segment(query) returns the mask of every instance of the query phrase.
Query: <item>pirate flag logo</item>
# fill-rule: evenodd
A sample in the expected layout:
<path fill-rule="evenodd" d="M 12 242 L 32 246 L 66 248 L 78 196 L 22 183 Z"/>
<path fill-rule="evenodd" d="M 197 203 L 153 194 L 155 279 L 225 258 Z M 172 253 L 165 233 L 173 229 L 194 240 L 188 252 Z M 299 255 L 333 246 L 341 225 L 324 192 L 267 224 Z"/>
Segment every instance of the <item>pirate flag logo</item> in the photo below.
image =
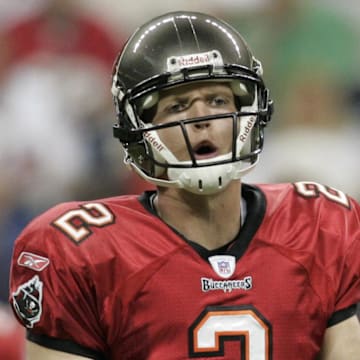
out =
<path fill-rule="evenodd" d="M 40 319 L 42 311 L 42 295 L 43 283 L 39 280 L 39 276 L 37 275 L 31 279 L 27 282 L 19 286 L 15 293 L 12 294 L 13 304 L 14 308 L 26 327 L 31 328 L 33 327 L 34 323 L 38 322 Z"/>

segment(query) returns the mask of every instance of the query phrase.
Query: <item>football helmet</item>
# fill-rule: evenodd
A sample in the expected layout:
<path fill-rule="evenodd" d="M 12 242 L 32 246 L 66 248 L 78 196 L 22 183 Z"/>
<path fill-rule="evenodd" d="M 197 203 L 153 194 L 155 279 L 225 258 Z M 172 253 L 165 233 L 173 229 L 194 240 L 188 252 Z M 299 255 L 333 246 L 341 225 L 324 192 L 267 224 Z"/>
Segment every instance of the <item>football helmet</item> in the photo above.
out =
<path fill-rule="evenodd" d="M 262 65 L 252 54 L 245 41 L 237 31 L 226 23 L 212 16 L 195 12 L 179 11 L 165 14 L 150 21 L 137 29 L 129 39 L 120 53 L 114 65 L 112 83 L 112 93 L 117 115 L 117 122 L 113 127 L 114 136 L 119 139 L 125 150 L 125 161 L 143 178 L 158 186 L 177 187 L 198 194 L 211 194 L 221 191 L 234 179 L 239 179 L 256 165 L 263 146 L 263 131 L 272 116 L 273 104 L 262 78 Z M 185 84 L 204 81 L 227 82 L 231 87 L 237 107 L 237 112 L 200 117 L 156 125 L 151 123 L 151 114 L 155 113 L 160 94 L 167 89 Z M 187 129 L 188 125 L 208 121 L 218 121 L 225 118 L 233 122 L 233 131 L 228 141 L 232 144 L 230 153 L 199 160 L 189 140 Z M 189 160 L 178 159 L 163 140 L 161 132 L 173 126 L 179 127 L 189 155 Z"/>

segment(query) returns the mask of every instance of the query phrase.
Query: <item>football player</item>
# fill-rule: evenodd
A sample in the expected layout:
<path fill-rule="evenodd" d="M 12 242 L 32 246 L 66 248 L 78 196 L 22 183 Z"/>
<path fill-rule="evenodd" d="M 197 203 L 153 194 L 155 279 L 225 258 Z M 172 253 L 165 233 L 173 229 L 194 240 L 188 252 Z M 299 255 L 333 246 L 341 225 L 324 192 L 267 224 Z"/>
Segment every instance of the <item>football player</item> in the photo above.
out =
<path fill-rule="evenodd" d="M 262 67 L 238 32 L 220 19 L 200 13 L 182 11 L 164 14 L 136 29 L 114 64 L 112 89 L 117 117 L 114 133 L 126 151 L 125 162 L 137 173 L 157 188 L 138 196 L 126 196 L 82 202 L 71 202 L 56 206 L 31 222 L 16 241 L 12 265 L 10 302 L 20 322 L 27 327 L 28 360 L 113 359 L 226 359 L 259 360 L 360 359 L 360 328 L 356 313 L 356 305 L 360 298 L 360 207 L 354 200 L 339 190 L 310 181 L 275 185 L 252 185 L 241 182 L 242 177 L 256 165 L 263 147 L 264 129 L 272 116 L 273 104 L 263 78 Z"/>

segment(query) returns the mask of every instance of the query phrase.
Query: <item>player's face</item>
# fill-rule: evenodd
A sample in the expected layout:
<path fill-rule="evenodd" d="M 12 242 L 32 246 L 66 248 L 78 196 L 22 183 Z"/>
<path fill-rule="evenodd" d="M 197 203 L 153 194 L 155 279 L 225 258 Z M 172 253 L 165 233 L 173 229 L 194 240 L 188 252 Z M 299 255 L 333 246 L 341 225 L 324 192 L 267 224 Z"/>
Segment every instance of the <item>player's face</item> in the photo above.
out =
<path fill-rule="evenodd" d="M 236 108 L 233 94 L 230 87 L 225 83 L 220 83 L 206 82 L 208 83 L 192 84 L 180 86 L 173 89 L 167 90 L 161 93 L 156 112 L 152 122 L 154 125 L 170 123 L 176 121 L 211 115 L 215 115 L 235 112 Z M 231 151 L 233 131 L 233 119 L 229 117 L 213 120 L 206 120 L 201 122 L 185 125 L 186 131 L 188 135 L 191 147 L 197 160 L 206 159 L 225 154 Z M 190 160 L 190 157 L 183 133 L 180 126 L 176 126 L 158 131 L 161 140 L 175 156 L 180 161 Z"/>

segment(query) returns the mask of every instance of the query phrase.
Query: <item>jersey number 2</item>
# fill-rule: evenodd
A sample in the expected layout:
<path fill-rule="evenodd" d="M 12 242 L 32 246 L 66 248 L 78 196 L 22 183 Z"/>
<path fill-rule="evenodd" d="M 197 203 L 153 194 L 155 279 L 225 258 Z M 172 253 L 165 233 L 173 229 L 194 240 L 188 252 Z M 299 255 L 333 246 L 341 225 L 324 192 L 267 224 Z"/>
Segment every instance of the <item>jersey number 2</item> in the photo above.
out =
<path fill-rule="evenodd" d="M 209 307 L 201 314 L 191 327 L 189 331 L 189 355 L 191 358 L 202 357 L 225 356 L 224 341 L 240 341 L 241 347 L 239 360 L 271 360 L 272 356 L 271 333 L 271 326 L 256 310 L 250 307 Z"/>
<path fill-rule="evenodd" d="M 350 208 L 350 203 L 347 195 L 343 192 L 334 188 L 329 187 L 315 182 L 305 181 L 301 181 L 303 182 L 298 182 L 294 183 L 295 188 L 298 193 L 302 196 L 306 198 L 313 198 L 322 195 L 329 200 L 337 203 L 347 208 Z"/>
<path fill-rule="evenodd" d="M 100 203 L 88 203 L 83 205 L 79 208 L 70 210 L 55 220 L 52 224 L 61 231 L 73 241 L 78 244 L 92 234 L 91 227 L 103 227 L 112 224 L 115 218 L 112 212 L 104 205 Z"/>

